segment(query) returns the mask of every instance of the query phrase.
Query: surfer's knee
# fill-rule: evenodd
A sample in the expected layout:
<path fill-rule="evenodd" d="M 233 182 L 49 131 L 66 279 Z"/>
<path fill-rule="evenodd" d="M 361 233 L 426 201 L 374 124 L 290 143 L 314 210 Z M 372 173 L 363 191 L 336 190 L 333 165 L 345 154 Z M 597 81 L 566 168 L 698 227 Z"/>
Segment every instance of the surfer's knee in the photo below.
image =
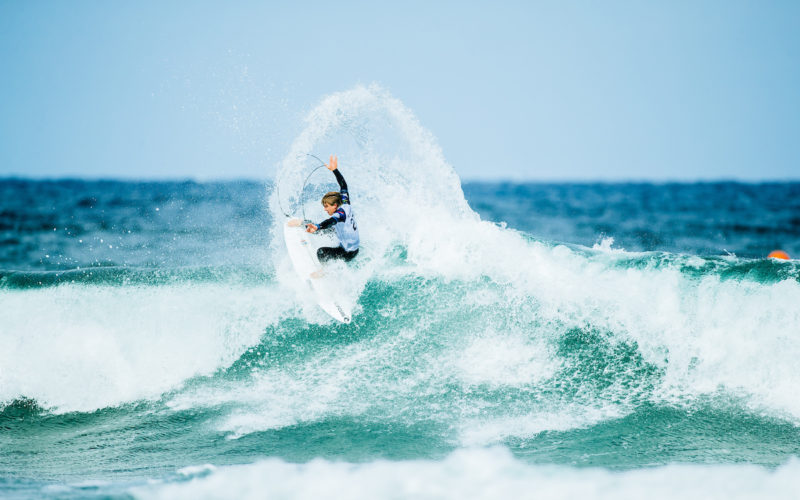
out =
<path fill-rule="evenodd" d="M 355 249 L 354 251 L 344 253 L 344 260 L 348 262 L 355 258 L 359 251 L 359 249 Z"/>

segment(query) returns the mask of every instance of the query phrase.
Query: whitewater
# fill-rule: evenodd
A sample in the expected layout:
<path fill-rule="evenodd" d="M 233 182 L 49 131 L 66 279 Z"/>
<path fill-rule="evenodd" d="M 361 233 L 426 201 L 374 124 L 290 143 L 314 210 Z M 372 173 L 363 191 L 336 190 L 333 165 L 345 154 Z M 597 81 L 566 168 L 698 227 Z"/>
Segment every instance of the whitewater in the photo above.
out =
<path fill-rule="evenodd" d="M 774 231 L 753 232 L 725 242 L 734 248 L 702 251 L 715 245 L 711 235 L 688 251 L 617 243 L 614 231 L 637 217 L 634 206 L 588 242 L 547 237 L 519 223 L 530 187 L 463 185 L 434 138 L 404 104 L 374 84 L 328 95 L 311 111 L 270 183 L 136 183 L 8 180 L 2 181 L 0 282 L 0 496 L 26 498 L 505 498 L 641 498 L 644 494 L 657 498 L 792 498 L 800 486 L 800 403 L 795 394 L 800 381 L 800 266 L 746 254 L 773 242 Z M 337 154 L 359 223 L 363 243 L 356 262 L 332 265 L 340 296 L 354 308 L 352 324 L 339 324 L 324 313 L 292 270 L 280 231 L 288 213 L 322 220 L 320 198 L 335 182 L 308 154 Z M 770 212 L 791 252 L 800 240 L 800 229 L 780 211 Z M 763 196 L 796 204 L 797 185 L 776 185 Z M 687 242 L 677 224 L 660 226 L 665 238 Z M 750 187 L 724 185 L 720 192 L 749 192 Z M 731 214 L 718 207 L 709 219 L 723 221 Z M 632 198 L 640 186 L 618 188 Z"/>

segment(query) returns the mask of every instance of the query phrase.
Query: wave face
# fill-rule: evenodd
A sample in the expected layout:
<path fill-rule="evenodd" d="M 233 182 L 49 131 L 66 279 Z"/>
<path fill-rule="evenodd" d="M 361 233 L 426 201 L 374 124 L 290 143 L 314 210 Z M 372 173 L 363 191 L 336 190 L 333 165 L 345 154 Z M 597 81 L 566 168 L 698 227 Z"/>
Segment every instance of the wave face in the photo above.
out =
<path fill-rule="evenodd" d="M 797 263 L 746 257 L 775 246 L 775 233 L 750 230 L 758 221 L 742 221 L 743 229 L 725 233 L 726 248 L 719 248 L 719 235 L 732 219 L 728 205 L 708 203 L 709 193 L 753 192 L 753 185 L 646 186 L 466 184 L 465 190 L 432 136 L 400 102 L 373 85 L 330 95 L 312 112 L 267 189 L 257 183 L 144 183 L 4 180 L 0 212 L 0 366 L 0 492 L 32 495 L 177 497 L 198 493 L 179 468 L 207 463 L 224 468 L 205 477 L 211 491 L 225 491 L 226 483 L 261 489 L 266 484 L 251 477 L 276 474 L 301 482 L 312 476 L 337 474 L 340 460 L 366 464 L 348 469 L 356 482 L 376 471 L 384 478 L 424 474 L 457 484 L 491 462 L 505 463 L 509 471 L 491 476 L 513 492 L 551 465 L 580 484 L 622 484 L 622 490 L 696 475 L 691 464 L 723 464 L 712 471 L 721 483 L 743 472 L 722 467 L 733 462 L 776 467 L 800 452 L 800 404 L 795 396 L 800 376 L 794 365 L 800 354 L 800 270 Z M 321 221 L 320 195 L 336 186 L 332 176 L 305 153 L 336 153 L 349 185 L 364 248 L 352 266 L 331 265 L 341 296 L 354 305 L 354 322 L 342 326 L 325 315 L 293 274 L 279 235 L 286 213 Z M 773 198 L 772 223 L 785 222 L 781 237 L 790 251 L 800 238 L 782 208 L 796 202 L 797 184 L 760 185 L 757 196 Z M 551 199 L 561 192 L 573 216 L 545 225 L 530 200 Z M 601 229 L 583 223 L 599 210 L 597 197 L 610 192 L 629 197 L 628 210 L 605 213 Z M 651 251 L 631 233 L 632 221 L 655 221 L 649 231 L 692 251 L 669 247 Z M 608 476 L 604 469 L 631 469 L 675 463 L 690 467 L 642 476 Z M 654 199 L 704 199 L 702 208 L 685 201 L 650 218 Z M 679 220 L 706 220 L 709 237 L 689 234 Z M 743 468 L 757 482 L 769 471 Z M 155 477 L 164 487 L 141 486 Z M 636 252 L 613 245 L 614 236 Z M 600 467 L 589 474 L 572 466 Z M 721 207 L 706 218 L 708 205 Z"/>

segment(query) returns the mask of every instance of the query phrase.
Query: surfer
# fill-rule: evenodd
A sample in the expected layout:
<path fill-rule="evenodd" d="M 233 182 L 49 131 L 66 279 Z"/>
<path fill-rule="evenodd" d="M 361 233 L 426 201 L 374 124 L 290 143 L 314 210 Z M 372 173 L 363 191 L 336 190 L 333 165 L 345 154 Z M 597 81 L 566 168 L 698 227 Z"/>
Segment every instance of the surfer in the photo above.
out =
<path fill-rule="evenodd" d="M 331 217 L 317 224 L 306 223 L 306 232 L 313 233 L 333 226 L 341 244 L 337 247 L 322 247 L 317 250 L 317 256 L 321 262 L 333 259 L 342 259 L 348 262 L 357 255 L 359 248 L 359 234 L 351 206 L 346 181 L 338 169 L 338 158 L 332 155 L 326 167 L 334 174 L 340 188 L 339 192 L 333 191 L 326 193 L 322 198 L 321 202 L 325 211 Z"/>

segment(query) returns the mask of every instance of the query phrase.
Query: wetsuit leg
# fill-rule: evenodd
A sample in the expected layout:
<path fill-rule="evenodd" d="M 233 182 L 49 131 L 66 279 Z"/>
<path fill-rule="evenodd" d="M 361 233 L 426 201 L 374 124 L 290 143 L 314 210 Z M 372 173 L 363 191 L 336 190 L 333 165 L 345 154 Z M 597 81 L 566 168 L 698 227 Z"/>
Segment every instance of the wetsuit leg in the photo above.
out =
<path fill-rule="evenodd" d="M 346 261 L 349 261 L 355 257 L 358 253 L 358 249 L 351 252 L 347 252 L 340 246 L 338 247 L 320 247 L 317 251 L 317 255 L 320 261 L 323 262 L 333 259 L 342 259 Z"/>

